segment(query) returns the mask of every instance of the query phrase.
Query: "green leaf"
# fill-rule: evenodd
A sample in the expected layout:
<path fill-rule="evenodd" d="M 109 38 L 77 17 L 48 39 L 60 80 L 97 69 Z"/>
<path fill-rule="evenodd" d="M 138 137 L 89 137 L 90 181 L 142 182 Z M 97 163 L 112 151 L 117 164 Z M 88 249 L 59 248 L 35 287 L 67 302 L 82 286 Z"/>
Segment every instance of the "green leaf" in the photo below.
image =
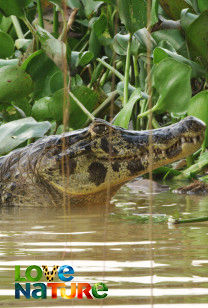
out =
<path fill-rule="evenodd" d="M 24 14 L 24 8 L 25 8 L 34 0 L 0 0 L 0 10 L 3 14 L 3 15 L 7 16 L 14 15 L 18 17 L 22 17 Z"/>
<path fill-rule="evenodd" d="M 152 37 L 156 42 L 158 45 L 161 41 L 165 41 L 170 43 L 174 48 L 177 51 L 182 48 L 185 43 L 185 40 L 180 31 L 176 29 L 164 29 L 166 30 L 161 30 L 151 33 Z"/>
<path fill-rule="evenodd" d="M 139 0 L 141 1 L 135 0 L 118 0 L 117 2 L 118 6 L 118 10 L 121 21 L 126 27 L 127 31 L 131 33 L 132 34 L 138 30 L 146 26 L 147 20 L 146 15 L 147 17 L 147 4 L 145 0 Z"/>
<path fill-rule="evenodd" d="M 92 112 L 98 100 L 97 95 L 95 92 L 85 86 L 82 86 L 78 87 L 78 86 L 71 91 L 88 110 L 88 111 Z M 54 120 L 55 120 L 59 123 L 62 123 L 63 119 L 64 99 L 64 89 L 61 89 L 56 92 L 52 95 L 52 100 L 49 105 L 49 110 Z M 75 129 L 79 128 L 84 124 L 87 119 L 86 115 L 80 108 L 73 99 L 69 98 L 69 126 Z"/>
<path fill-rule="evenodd" d="M 187 9 L 183 9 L 181 13 L 181 27 L 186 31 L 191 24 L 198 18 L 198 15 L 191 13 L 190 14 L 190 10 L 186 8 Z"/>
<path fill-rule="evenodd" d="M 141 90 L 138 88 L 139 89 L 135 89 L 135 90 L 130 97 L 129 101 L 128 102 L 122 109 L 118 114 L 114 122 L 114 124 L 122 127 L 126 129 L 128 129 L 130 118 L 131 120 L 131 116 L 133 109 L 133 108 L 136 102 L 142 98 Z"/>
<path fill-rule="evenodd" d="M 45 52 L 50 59 L 61 69 L 62 69 L 63 65 L 63 58 L 66 53 L 66 47 L 65 43 L 54 38 L 53 38 L 46 40 L 42 45 L 42 47 Z"/>
<path fill-rule="evenodd" d="M 114 36 L 114 38 L 113 47 L 116 53 L 120 55 L 126 55 L 127 53 L 127 49 L 130 36 L 131 35 L 127 34 L 123 35 L 119 33 Z M 133 36 L 131 44 L 131 54 L 137 55 L 139 49 L 139 45 L 138 42 L 134 36 Z"/>
<path fill-rule="evenodd" d="M 51 97 L 44 97 L 36 101 L 35 102 L 32 108 L 32 116 L 38 121 L 43 121 L 47 120 L 52 119 L 52 118 L 51 114 L 49 110 L 49 105 L 51 101 Z"/>
<path fill-rule="evenodd" d="M 146 52 L 148 44 L 152 43 L 151 44 L 151 49 L 152 49 L 156 46 L 156 42 L 149 32 L 146 28 L 144 28 L 137 31 L 136 31 L 134 35 L 136 39 L 137 39 L 140 44 L 139 49 L 140 52 Z"/>
<path fill-rule="evenodd" d="M 198 0 L 198 5 L 200 12 L 202 12 L 206 10 L 208 10 L 208 1 L 206 0 Z"/>
<path fill-rule="evenodd" d="M 0 59 L 0 68 L 5 66 L 16 65 L 18 64 L 19 60 L 18 59 L 14 59 L 8 60 Z"/>
<path fill-rule="evenodd" d="M 11 57 L 14 51 L 14 42 L 11 36 L 8 34 L 2 31 L 0 31 L 0 58 L 6 58 Z"/>
<path fill-rule="evenodd" d="M 27 140 L 31 138 L 43 137 L 44 135 L 49 129 L 51 125 L 49 122 L 36 122 L 33 118 L 29 117 L 30 118 L 26 118 L 10 122 L 1 126 L 0 127 L 0 155 L 2 155 L 7 153 L 15 148 Z"/>
<path fill-rule="evenodd" d="M 207 126 L 206 130 L 205 145 L 208 146 L 208 105 L 208 90 L 204 91 L 202 91 L 197 94 L 193 97 L 191 99 L 189 103 L 188 110 L 187 109 L 188 114 L 196 117 L 204 121 Z"/>
<path fill-rule="evenodd" d="M 152 1 L 151 10 L 151 20 L 150 25 L 152 26 L 158 22 L 158 8 L 159 0 L 154 0 Z"/>
<path fill-rule="evenodd" d="M 21 68 L 18 66 L 14 65 L 12 66 L 7 66 L 0 68 L 0 102 L 3 102 L 8 103 L 13 100 L 25 97 L 31 93 L 33 89 L 33 83 L 30 75 L 29 75 Z"/>
<path fill-rule="evenodd" d="M 83 5 L 86 17 L 89 18 L 91 14 L 92 14 L 98 10 L 99 8 L 103 3 L 103 1 L 99 1 L 87 0 L 87 1 L 85 0 L 81 0 Z"/>
<path fill-rule="evenodd" d="M 192 77 L 200 77 L 204 75 L 206 75 L 206 71 L 198 64 L 180 55 L 175 52 L 172 52 L 164 48 L 158 47 L 154 49 L 153 56 L 153 60 L 155 64 L 159 63 L 162 60 L 166 58 L 172 58 L 178 61 L 179 62 L 187 64 L 191 66 L 192 68 Z"/>
<path fill-rule="evenodd" d="M 64 82 L 63 73 L 61 71 L 57 71 L 51 76 L 50 81 L 50 85 L 51 93 L 54 93 L 60 89 L 62 89 L 64 86 Z"/>
<path fill-rule="evenodd" d="M 192 93 L 190 81 L 191 75 L 191 67 L 183 63 L 181 63 L 175 60 L 170 58 L 166 58 L 155 65 L 153 72 L 153 85 L 156 89 L 160 96 L 158 101 L 155 107 L 161 111 L 165 111 L 179 113 L 183 112 L 187 110 L 188 104 L 191 98 Z"/>
<path fill-rule="evenodd" d="M 101 14 L 99 18 L 95 19 L 96 20 L 92 23 L 91 28 L 92 28 L 89 40 L 89 50 L 94 56 L 95 57 L 99 56 L 99 52 L 101 47 L 101 42 L 100 44 L 99 39 L 102 34 L 105 30 L 106 29 L 107 21 L 106 16 L 103 14 Z"/>
<path fill-rule="evenodd" d="M 39 50 L 31 55 L 28 60 L 25 61 L 22 66 L 26 67 L 26 71 L 30 74 L 34 82 L 34 89 L 33 94 L 35 99 L 38 99 L 47 96 L 51 96 L 50 80 L 52 76 L 53 76 L 55 72 L 60 71 L 53 61 L 41 50 Z"/>
<path fill-rule="evenodd" d="M 160 4 L 165 12 L 171 19 L 178 20 L 180 19 L 180 15 L 182 10 L 186 8 L 190 8 L 193 13 L 193 10 L 192 5 L 188 4 L 186 1 L 182 0 L 159 0 L 160 2 Z"/>
<path fill-rule="evenodd" d="M 190 52 L 194 60 L 201 63 L 208 69 L 208 11 L 204 11 L 189 27 L 187 30 L 186 35 L 187 33 L 187 39 L 189 47 Z"/>

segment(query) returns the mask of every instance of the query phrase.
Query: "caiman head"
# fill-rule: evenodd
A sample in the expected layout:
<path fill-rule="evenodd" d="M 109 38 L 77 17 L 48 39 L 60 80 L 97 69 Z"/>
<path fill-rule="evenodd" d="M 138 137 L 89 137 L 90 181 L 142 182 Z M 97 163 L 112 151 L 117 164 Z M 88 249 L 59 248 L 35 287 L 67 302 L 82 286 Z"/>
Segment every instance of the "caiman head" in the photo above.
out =
<path fill-rule="evenodd" d="M 198 150 L 201 145 L 204 138 L 205 128 L 205 124 L 201 121 L 193 117 L 188 117 L 183 120 L 170 126 L 149 131 L 130 131 L 110 124 L 103 120 L 97 119 L 87 128 L 70 133 L 66 133 L 58 138 L 54 144 L 48 136 L 49 146 L 45 140 L 45 148 L 36 166 L 36 172 L 39 179 L 47 185 L 60 192 L 64 192 L 72 198 L 82 198 L 109 190 L 111 191 L 111 195 L 124 183 L 151 170 L 170 163 L 188 156 Z M 150 139 L 152 139 L 152 151 L 150 148 Z M 152 152 L 152 158 L 149 157 Z"/>

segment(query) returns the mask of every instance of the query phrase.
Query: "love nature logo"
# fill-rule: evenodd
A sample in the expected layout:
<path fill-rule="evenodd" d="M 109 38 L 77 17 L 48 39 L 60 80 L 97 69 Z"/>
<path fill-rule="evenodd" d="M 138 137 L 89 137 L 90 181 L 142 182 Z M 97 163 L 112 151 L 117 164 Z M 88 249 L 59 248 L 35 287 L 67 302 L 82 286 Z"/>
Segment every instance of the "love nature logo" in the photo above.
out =
<path fill-rule="evenodd" d="M 67 299 L 71 299 L 77 296 L 78 300 L 83 298 L 83 294 L 89 299 L 97 298 L 102 299 L 107 296 L 108 287 L 104 283 L 100 282 L 93 285 L 92 286 L 88 283 L 81 283 L 71 282 L 74 278 L 74 269 L 68 265 L 64 265 L 60 267 L 55 265 L 50 273 L 48 266 L 42 264 L 42 268 L 36 265 L 32 265 L 27 267 L 25 271 L 24 277 L 21 276 L 21 269 L 19 265 L 15 265 L 15 299 L 20 299 L 21 294 L 27 299 L 33 298 L 34 299 L 47 299 L 47 290 L 51 290 L 51 298 L 56 299 L 58 296 L 58 288 L 60 288 L 60 294 L 62 298 Z M 58 278 L 63 282 L 52 282 L 57 273 L 58 271 Z M 40 282 L 44 272 L 47 282 Z M 66 290 L 69 288 L 71 290 Z M 70 282 L 70 284 L 66 284 Z"/>

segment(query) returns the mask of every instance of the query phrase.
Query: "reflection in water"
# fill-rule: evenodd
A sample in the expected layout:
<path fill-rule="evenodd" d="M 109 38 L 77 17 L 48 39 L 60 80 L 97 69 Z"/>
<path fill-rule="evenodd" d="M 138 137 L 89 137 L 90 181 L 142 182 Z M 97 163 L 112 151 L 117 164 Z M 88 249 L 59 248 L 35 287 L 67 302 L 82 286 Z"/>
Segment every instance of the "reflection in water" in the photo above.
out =
<path fill-rule="evenodd" d="M 107 305 L 111 307 L 150 307 L 151 285 L 150 266 L 153 265 L 153 282 L 154 308 L 172 308 L 207 307 L 208 299 L 208 223 L 189 224 L 168 228 L 168 224 L 154 224 L 152 248 L 153 246 L 153 263 L 149 260 L 150 256 L 150 244 L 148 239 L 149 225 L 129 222 L 117 218 L 127 213 L 138 214 L 149 213 L 147 191 L 138 194 L 136 187 L 125 186 L 117 194 L 108 210 L 104 207 L 79 209 L 45 208 L 34 208 L 30 205 L 26 208 L 1 208 L 0 255 L 0 305 L 6 307 L 67 307 L 71 305 L 82 307 L 99 307 Z M 91 300 L 85 299 L 65 300 L 61 298 L 53 301 L 49 292 L 47 300 L 14 300 L 14 265 L 21 265 L 22 273 L 28 266 L 34 264 L 51 266 L 69 264 L 75 269 L 75 282 L 87 282 L 91 284 L 102 281 L 106 283 L 109 289 L 108 296 L 104 300 L 96 299 Z M 172 194 L 168 190 L 160 193 L 155 192 L 153 198 L 153 213 L 184 217 L 208 215 L 208 197 L 197 197 Z M 41 281 L 46 281 L 44 276 Z"/>

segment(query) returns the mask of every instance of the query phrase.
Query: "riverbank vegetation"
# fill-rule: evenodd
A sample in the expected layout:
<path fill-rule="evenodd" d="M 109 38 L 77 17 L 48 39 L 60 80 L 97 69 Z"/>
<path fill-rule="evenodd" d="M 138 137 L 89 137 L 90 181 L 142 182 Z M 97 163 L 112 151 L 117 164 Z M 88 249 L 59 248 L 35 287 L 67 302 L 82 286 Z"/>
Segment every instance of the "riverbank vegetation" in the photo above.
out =
<path fill-rule="evenodd" d="M 208 124 L 208 5 L 206 0 L 152 0 L 152 5 L 149 9 L 146 0 L 68 0 L 64 1 L 58 0 L 44 1 L 36 0 L 0 0 L 0 156 L 21 145 L 25 145 L 33 140 L 46 134 L 56 134 L 85 127 L 96 117 L 103 118 L 125 128 L 130 127 L 136 130 L 143 130 L 150 127 L 156 128 L 174 123 L 189 115 L 196 116 Z M 206 149 L 208 142 L 207 131 L 201 151 L 187 159 L 186 170 L 182 172 L 169 167 L 161 168 L 155 172 L 163 177 L 179 175 L 185 177 L 194 177 L 208 165 L 208 153 Z M 202 180 L 207 181 L 206 175 Z"/>

